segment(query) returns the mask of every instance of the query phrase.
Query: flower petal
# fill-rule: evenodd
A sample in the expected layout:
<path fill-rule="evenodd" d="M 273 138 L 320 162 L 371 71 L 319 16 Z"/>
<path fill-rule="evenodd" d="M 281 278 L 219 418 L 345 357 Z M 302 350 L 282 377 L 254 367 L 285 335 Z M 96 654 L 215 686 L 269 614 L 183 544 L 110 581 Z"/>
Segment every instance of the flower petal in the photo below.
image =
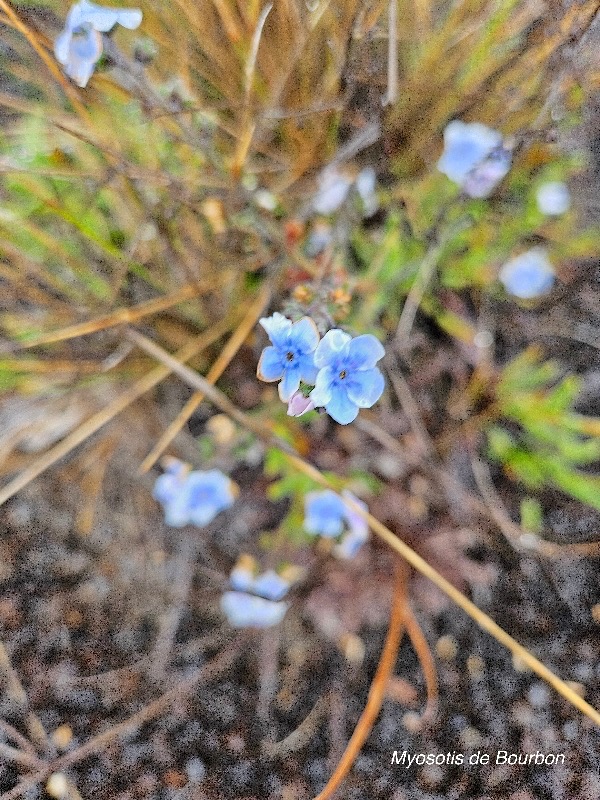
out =
<path fill-rule="evenodd" d="M 273 570 L 269 570 L 256 578 L 253 585 L 254 592 L 269 600 L 277 601 L 282 599 L 287 593 L 290 587 L 290 583 L 280 576 Z"/>
<path fill-rule="evenodd" d="M 278 386 L 280 399 L 286 403 L 290 400 L 293 394 L 299 389 L 301 377 L 300 376 L 300 363 L 294 363 L 292 362 L 290 366 L 286 367 L 284 371 L 283 378 Z"/>
<path fill-rule="evenodd" d="M 262 353 L 257 368 L 257 377 L 261 380 L 267 382 L 272 382 L 282 378 L 285 368 L 285 357 L 279 349 L 272 346 L 267 346 Z"/>
<path fill-rule="evenodd" d="M 259 323 L 266 332 L 270 340 L 276 347 L 283 348 L 287 346 L 288 338 L 292 326 L 292 322 L 279 312 L 275 312 L 270 318 L 260 318 Z"/>
<path fill-rule="evenodd" d="M 336 361 L 347 354 L 349 345 L 351 338 L 348 334 L 338 329 L 333 329 L 327 332 L 316 348 L 314 356 L 314 363 L 319 369 L 328 366 L 335 366 Z"/>
<path fill-rule="evenodd" d="M 299 352 L 304 354 L 313 352 L 319 343 L 319 333 L 315 323 L 311 318 L 306 316 L 293 324 L 290 331 L 289 341 L 293 348 Z"/>
<path fill-rule="evenodd" d="M 348 365 L 351 370 L 363 370 L 372 369 L 375 365 L 385 354 L 383 346 L 376 337 L 370 334 L 365 334 L 354 338 L 350 343 L 349 348 L 349 358 Z"/>
<path fill-rule="evenodd" d="M 305 498 L 305 512 L 304 527 L 310 533 L 327 537 L 335 537 L 342 533 L 344 525 L 345 506 L 340 496 L 331 490 L 320 491 L 308 493 Z"/>
<path fill-rule="evenodd" d="M 54 53 L 57 60 L 63 65 L 67 63 L 69 59 L 69 49 L 72 36 L 72 32 L 67 28 L 62 31 L 56 39 L 54 45 Z"/>
<path fill-rule="evenodd" d="M 335 374 L 330 367 L 325 367 L 319 370 L 316 379 L 315 387 L 312 391 L 309 396 L 315 407 L 323 407 L 330 401 Z"/>
<path fill-rule="evenodd" d="M 282 602 L 275 602 L 262 598 L 249 595 L 242 592 L 225 592 L 221 598 L 221 608 L 231 625 L 238 627 L 253 627 L 264 628 L 273 626 L 281 622 L 290 604 Z"/>
<path fill-rule="evenodd" d="M 315 384 L 319 370 L 314 364 L 314 357 L 313 352 L 309 354 L 300 354 L 297 358 L 297 363 L 301 379 L 305 383 L 310 386 Z"/>
<path fill-rule="evenodd" d="M 356 404 L 359 408 L 369 408 L 375 404 L 380 398 L 385 387 L 385 382 L 381 371 L 376 367 L 372 369 L 353 372 L 344 383 L 344 387 L 351 402 Z"/>
<path fill-rule="evenodd" d="M 554 271 L 544 248 L 533 248 L 507 262 L 500 271 L 499 278 L 508 292 L 522 299 L 532 299 L 548 291 L 551 287 L 555 278 Z"/>
<path fill-rule="evenodd" d="M 120 24 L 127 28 L 132 29 L 136 28 L 140 25 L 142 18 L 142 12 L 138 9 L 116 9 L 103 7 L 89 2 L 85 0 L 80 3 L 80 24 L 87 22 L 92 25 L 94 29 L 100 32 L 109 32 L 116 24 Z"/>
<path fill-rule="evenodd" d="M 332 394 L 330 401 L 325 406 L 326 411 L 338 424 L 349 424 L 357 417 L 359 408 L 348 396 L 344 387 L 336 387 L 336 389 Z"/>

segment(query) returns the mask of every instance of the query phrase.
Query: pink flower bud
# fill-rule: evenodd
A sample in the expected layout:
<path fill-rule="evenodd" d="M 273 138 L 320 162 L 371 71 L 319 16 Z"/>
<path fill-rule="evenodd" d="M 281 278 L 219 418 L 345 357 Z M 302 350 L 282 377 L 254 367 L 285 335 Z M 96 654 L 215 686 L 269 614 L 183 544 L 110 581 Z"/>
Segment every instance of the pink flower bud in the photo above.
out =
<path fill-rule="evenodd" d="M 315 406 L 310 397 L 305 397 L 300 391 L 296 391 L 289 400 L 287 414 L 290 416 L 297 417 L 301 416 L 309 411 L 313 410 Z"/>

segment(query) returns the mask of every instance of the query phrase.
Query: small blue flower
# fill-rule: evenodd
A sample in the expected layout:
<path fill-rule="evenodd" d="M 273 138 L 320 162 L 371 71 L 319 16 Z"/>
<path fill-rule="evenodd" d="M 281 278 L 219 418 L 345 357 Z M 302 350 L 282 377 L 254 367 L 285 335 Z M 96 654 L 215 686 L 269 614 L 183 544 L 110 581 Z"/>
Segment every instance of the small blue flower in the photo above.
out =
<path fill-rule="evenodd" d="M 348 500 L 357 505 L 366 512 L 368 508 L 366 504 L 354 496 L 351 492 L 344 490 L 341 496 L 330 490 L 307 493 L 305 500 L 305 512 L 304 527 L 309 533 L 327 538 L 334 538 L 343 535 L 340 541 L 334 548 L 333 552 L 339 557 L 348 559 L 353 557 L 368 538 L 368 523 L 358 512 L 344 501 Z"/>
<path fill-rule="evenodd" d="M 257 368 L 257 378 L 267 382 L 281 381 L 279 385 L 279 394 L 282 401 L 287 403 L 299 388 L 301 381 L 313 386 L 318 372 L 313 360 L 313 355 L 319 341 L 319 333 L 312 319 L 305 317 L 294 323 L 281 314 L 276 312 L 271 317 L 261 319 L 260 323 L 268 335 L 272 345 L 264 349 Z"/>
<path fill-rule="evenodd" d="M 465 123 L 459 120 L 454 120 L 447 125 L 444 131 L 444 150 L 437 164 L 438 169 L 459 186 L 471 197 L 487 197 L 509 170 L 511 161 L 511 153 L 502 146 L 503 139 L 500 133 L 480 123 Z"/>
<path fill-rule="evenodd" d="M 369 532 L 368 524 L 365 518 L 347 504 L 346 509 L 345 518 L 348 526 L 348 530 L 343 536 L 339 544 L 334 547 L 334 554 L 340 558 L 345 559 L 352 559 L 358 552 L 364 543 L 368 540 Z M 366 504 L 357 498 L 351 493 L 345 490 L 342 493 L 343 498 L 351 501 L 366 512 L 368 512 L 368 508 Z"/>
<path fill-rule="evenodd" d="M 228 477 L 218 470 L 189 472 L 186 466 L 174 458 L 164 474 L 157 479 L 152 496 L 163 505 L 166 524 L 175 527 L 181 527 L 187 524 L 204 526 L 211 522 L 219 513 L 232 505 L 235 498 L 234 485 Z"/>
<path fill-rule="evenodd" d="M 328 215 L 338 210 L 342 205 L 346 199 L 352 186 L 353 181 L 349 176 L 339 172 L 334 168 L 328 167 L 320 175 L 318 181 L 318 191 L 312 202 L 314 210 L 319 214 Z"/>
<path fill-rule="evenodd" d="M 82 0 L 72 6 L 68 14 L 64 29 L 55 41 L 54 52 L 57 59 L 64 67 L 67 75 L 80 87 L 86 86 L 103 51 L 103 45 L 101 33 L 110 31 L 117 23 L 129 29 L 135 29 L 141 24 L 142 12 L 138 9 L 118 9 L 101 7 L 86 0 Z"/>
<path fill-rule="evenodd" d="M 507 262 L 501 269 L 499 273 L 499 278 L 509 293 L 522 299 L 531 299 L 549 291 L 555 279 L 555 273 L 544 248 L 536 247 L 525 252 Z"/>
<path fill-rule="evenodd" d="M 281 601 L 289 590 L 291 583 L 271 569 L 255 578 L 252 569 L 254 559 L 242 558 L 230 573 L 230 584 L 235 591 L 225 592 L 221 599 L 221 607 L 231 625 L 238 627 L 252 627 L 265 628 L 278 624 L 284 617 L 289 605 Z"/>
<path fill-rule="evenodd" d="M 263 598 L 236 591 L 228 591 L 222 595 L 220 605 L 230 624 L 235 627 L 248 627 L 265 628 L 275 626 L 282 621 L 290 605 L 285 602 L 276 602 Z"/>
<path fill-rule="evenodd" d="M 316 348 L 314 355 L 314 363 L 319 370 L 314 388 L 309 397 L 316 407 L 324 407 L 327 413 L 340 424 L 347 424 L 353 421 L 358 414 L 359 408 L 370 408 L 382 395 L 384 388 L 384 377 L 375 365 L 385 354 L 384 348 L 376 338 L 369 334 L 353 338 L 339 329 L 334 329 L 327 332 Z"/>
<path fill-rule="evenodd" d="M 539 209 L 543 214 L 553 216 L 558 216 L 569 210 L 571 202 L 570 194 L 568 188 L 564 182 L 549 182 L 540 186 L 536 194 L 537 205 Z"/>
<path fill-rule="evenodd" d="M 314 492 L 308 493 L 305 498 L 305 513 L 304 526 L 309 533 L 330 538 L 339 536 L 344 530 L 346 507 L 341 497 L 336 493 L 330 490 Z"/>

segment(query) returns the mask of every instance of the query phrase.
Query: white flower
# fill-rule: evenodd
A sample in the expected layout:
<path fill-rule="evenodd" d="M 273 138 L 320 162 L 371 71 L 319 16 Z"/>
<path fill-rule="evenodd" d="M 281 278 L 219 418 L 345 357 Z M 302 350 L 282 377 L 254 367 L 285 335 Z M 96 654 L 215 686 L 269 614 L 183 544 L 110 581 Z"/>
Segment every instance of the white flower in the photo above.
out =
<path fill-rule="evenodd" d="M 142 12 L 138 9 L 118 9 L 101 7 L 86 0 L 82 0 L 71 7 L 67 17 L 64 29 L 55 41 L 54 52 L 57 59 L 63 66 L 67 75 L 80 87 L 86 86 L 103 51 L 102 33 L 110 31 L 117 23 L 128 29 L 135 29 L 141 24 Z"/>
<path fill-rule="evenodd" d="M 563 214 L 570 208 L 571 201 L 569 191 L 565 183 L 561 182 L 549 182 L 540 186 L 536 194 L 537 204 L 540 211 L 545 215 L 556 216 Z"/>

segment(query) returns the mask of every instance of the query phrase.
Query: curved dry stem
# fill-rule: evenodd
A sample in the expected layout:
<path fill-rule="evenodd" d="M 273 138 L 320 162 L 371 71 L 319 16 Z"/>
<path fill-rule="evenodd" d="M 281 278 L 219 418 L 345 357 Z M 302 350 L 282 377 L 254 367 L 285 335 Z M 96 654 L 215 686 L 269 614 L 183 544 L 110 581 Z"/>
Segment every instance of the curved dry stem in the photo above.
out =
<path fill-rule="evenodd" d="M 439 684 L 435 661 L 428 643 L 412 609 L 407 602 L 405 610 L 404 619 L 406 630 L 417 656 L 425 679 L 427 692 L 427 702 L 421 718 L 424 723 L 433 719 L 436 711 L 439 694 Z"/>
<path fill-rule="evenodd" d="M 313 800 L 328 800 L 335 792 L 350 770 L 364 743 L 368 737 L 385 698 L 387 684 L 394 668 L 404 626 L 405 618 L 407 587 L 407 571 L 400 562 L 396 569 L 396 577 L 394 587 L 393 600 L 388 631 L 376 672 L 369 691 L 367 702 L 344 752 L 337 766 L 323 790 Z"/>

